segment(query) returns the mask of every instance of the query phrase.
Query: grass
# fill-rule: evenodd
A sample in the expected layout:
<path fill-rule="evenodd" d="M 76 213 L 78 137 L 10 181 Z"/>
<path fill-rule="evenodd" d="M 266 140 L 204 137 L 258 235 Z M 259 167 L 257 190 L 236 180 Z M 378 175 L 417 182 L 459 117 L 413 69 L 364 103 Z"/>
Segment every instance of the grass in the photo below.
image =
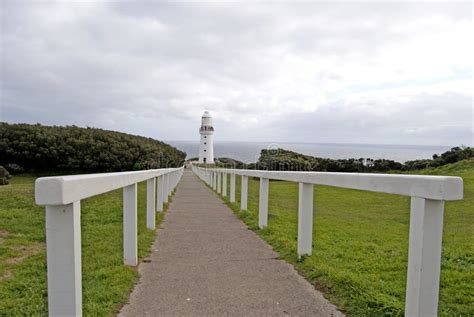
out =
<path fill-rule="evenodd" d="M 47 316 L 47 300 L 44 209 L 34 204 L 33 192 L 35 176 L 15 176 L 9 185 L 0 187 L 0 316 Z M 123 265 L 122 212 L 122 190 L 118 190 L 81 201 L 83 312 L 85 316 L 109 316 L 115 313 L 127 299 L 130 291 L 138 279 L 137 269 Z M 150 251 L 151 244 L 155 238 L 154 231 L 146 229 L 146 182 L 138 184 L 138 253 L 140 258 L 145 257 Z M 164 213 L 157 213 L 157 224 L 161 223 Z"/>
<path fill-rule="evenodd" d="M 281 258 L 290 263 L 317 288 L 322 290 L 329 299 L 344 311 L 353 316 L 402 316 L 404 311 L 409 223 L 409 198 L 394 195 L 344 189 L 324 186 L 315 186 L 314 205 L 313 255 L 299 260 L 296 253 L 297 247 L 297 218 L 298 184 L 289 182 L 275 181 L 270 182 L 268 228 L 258 230 L 258 201 L 259 181 L 254 179 L 249 180 L 248 211 L 240 211 L 240 178 L 237 176 L 236 195 L 237 202 L 232 205 L 226 197 L 226 202 L 249 227 L 254 230 L 278 252 Z M 465 196 L 464 201 L 446 202 L 445 211 L 439 312 L 441 316 L 474 316 L 474 159 L 442 167 L 425 171 L 421 174 L 461 176 L 464 180 Z"/>
<path fill-rule="evenodd" d="M 240 178 L 237 178 L 236 204 L 227 202 L 242 219 L 277 251 L 281 257 L 293 265 L 334 303 L 353 316 L 403 316 L 406 276 L 409 212 L 409 198 L 399 196 L 320 186 L 315 187 L 315 199 L 313 255 L 299 260 L 296 253 L 297 233 L 297 184 L 286 182 L 270 182 L 269 227 L 258 231 L 258 180 L 249 180 L 249 211 L 240 212 Z M 46 265 L 45 259 L 44 209 L 33 203 L 33 183 L 35 178 L 31 176 L 16 176 L 9 185 L 0 187 L 0 316 L 45 316 L 47 312 Z M 81 203 L 83 284 L 83 307 L 85 316 L 109 316 L 115 313 L 126 300 L 131 289 L 138 278 L 137 270 L 122 265 L 122 196 L 119 190 L 85 200 Z M 461 176 L 464 180 L 465 200 L 446 203 L 439 313 L 443 316 L 474 316 L 474 177 L 474 159 L 422 172 L 428 174 Z M 145 228 L 145 183 L 140 183 L 138 189 L 138 210 L 139 254 L 141 258 L 147 255 L 155 233 Z M 157 214 L 157 224 L 162 221 L 163 214 Z"/>

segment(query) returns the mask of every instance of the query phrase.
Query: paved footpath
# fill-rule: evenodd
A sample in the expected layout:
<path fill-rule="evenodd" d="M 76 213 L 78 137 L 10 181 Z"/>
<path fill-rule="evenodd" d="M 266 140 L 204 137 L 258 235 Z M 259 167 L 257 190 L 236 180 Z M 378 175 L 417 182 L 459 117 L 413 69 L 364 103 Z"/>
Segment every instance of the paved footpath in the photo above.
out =
<path fill-rule="evenodd" d="M 188 170 L 183 176 L 161 228 L 157 232 L 157 237 L 149 263 L 142 263 L 139 268 L 141 279 L 130 296 L 129 303 L 122 308 L 118 316 L 306 316 L 344 316 L 288 264 L 278 258 L 278 254 L 237 218 L 221 199 Z"/>

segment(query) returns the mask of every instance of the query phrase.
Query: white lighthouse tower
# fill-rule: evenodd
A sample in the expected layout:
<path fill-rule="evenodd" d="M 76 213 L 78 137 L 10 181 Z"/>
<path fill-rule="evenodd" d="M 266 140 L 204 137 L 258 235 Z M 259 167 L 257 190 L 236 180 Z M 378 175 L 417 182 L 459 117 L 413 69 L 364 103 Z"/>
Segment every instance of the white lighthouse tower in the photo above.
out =
<path fill-rule="evenodd" d="M 213 138 L 214 129 L 212 125 L 212 118 L 208 111 L 205 111 L 202 117 L 201 124 L 201 128 L 200 126 L 199 132 L 201 136 L 200 138 L 199 159 L 198 163 L 213 164 L 214 162 Z"/>

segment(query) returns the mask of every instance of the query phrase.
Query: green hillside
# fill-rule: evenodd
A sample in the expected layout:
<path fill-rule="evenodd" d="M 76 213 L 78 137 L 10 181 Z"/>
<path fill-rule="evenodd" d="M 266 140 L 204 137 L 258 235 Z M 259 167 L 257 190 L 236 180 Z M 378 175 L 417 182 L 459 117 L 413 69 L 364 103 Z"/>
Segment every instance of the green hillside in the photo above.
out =
<path fill-rule="evenodd" d="M 154 168 L 177 167 L 182 164 L 186 155 L 185 153 L 165 143 L 150 138 L 94 128 L 82 128 L 74 126 L 45 126 L 38 124 L 10 124 L 0 122 L 0 164 L 6 167 L 11 173 L 24 171 L 29 172 L 104 172 L 137 170 Z"/>
<path fill-rule="evenodd" d="M 269 170 L 310 171 L 347 172 L 374 172 L 405 171 L 420 170 L 428 168 L 439 167 L 445 165 L 472 158 L 474 157 L 474 149 L 470 147 L 461 146 L 459 147 L 454 147 L 444 153 L 438 154 L 434 154 L 431 159 L 425 159 L 409 161 L 402 163 L 386 159 L 359 158 L 339 159 L 334 159 L 315 157 L 283 149 L 262 149 L 258 161 L 254 164 L 250 164 L 247 168 Z"/>

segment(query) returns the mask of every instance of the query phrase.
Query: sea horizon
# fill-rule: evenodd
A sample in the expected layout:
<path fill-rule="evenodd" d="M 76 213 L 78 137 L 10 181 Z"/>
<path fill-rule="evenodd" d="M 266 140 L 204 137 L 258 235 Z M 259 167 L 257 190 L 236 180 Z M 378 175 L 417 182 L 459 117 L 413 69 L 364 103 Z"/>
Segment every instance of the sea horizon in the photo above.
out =
<path fill-rule="evenodd" d="M 275 149 L 280 148 L 311 156 L 335 159 L 361 158 L 384 159 L 389 159 L 403 163 L 407 161 L 419 159 L 431 159 L 434 154 L 440 154 L 454 147 L 456 145 L 421 145 L 399 144 L 375 144 L 353 143 L 288 142 L 268 141 L 214 141 L 214 155 L 216 158 L 221 157 L 229 157 L 247 163 L 252 163 L 257 161 L 262 149 Z M 198 156 L 199 140 L 168 140 L 163 141 L 187 153 L 187 159 Z"/>

